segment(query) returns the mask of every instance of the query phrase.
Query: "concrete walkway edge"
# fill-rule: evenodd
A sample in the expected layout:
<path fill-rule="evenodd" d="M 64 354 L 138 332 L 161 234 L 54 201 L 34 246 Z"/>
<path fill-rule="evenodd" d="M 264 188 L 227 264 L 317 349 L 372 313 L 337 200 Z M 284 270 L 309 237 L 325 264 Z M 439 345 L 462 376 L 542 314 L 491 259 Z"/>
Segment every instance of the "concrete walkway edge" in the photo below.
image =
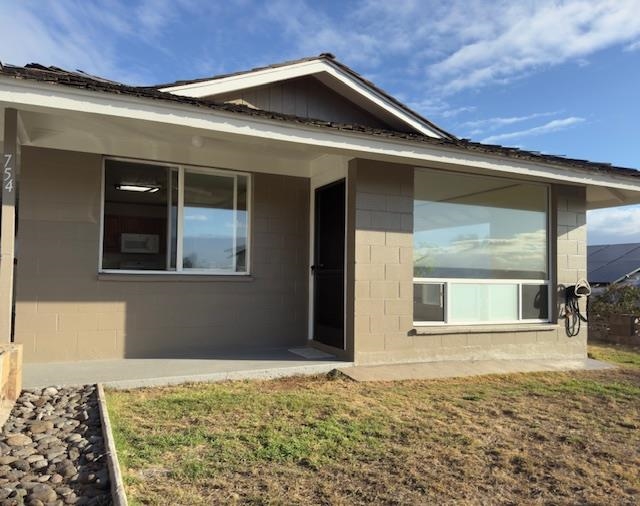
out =
<path fill-rule="evenodd" d="M 383 381 L 443 379 L 498 374 L 599 370 L 616 368 L 612 365 L 591 359 L 537 359 L 458 361 L 424 362 L 380 365 L 341 367 L 338 370 L 355 381 Z"/>
<path fill-rule="evenodd" d="M 114 506 L 128 506 L 128 504 L 118 459 L 117 452 L 110 422 L 104 390 L 102 384 L 97 383 L 97 393 L 100 416 L 102 429 L 106 452 L 107 463 L 111 486 L 112 501 Z"/>
<path fill-rule="evenodd" d="M 208 382 L 215 382 L 231 380 L 262 379 L 273 379 L 292 376 L 324 374 L 341 367 L 352 366 L 354 363 L 336 362 L 328 362 L 320 364 L 303 365 L 288 367 L 272 367 L 261 369 L 238 370 L 215 373 L 193 374 L 174 376 L 108 381 L 103 383 L 106 388 L 121 389 L 127 389 L 149 387 L 169 386 L 187 383 Z"/>

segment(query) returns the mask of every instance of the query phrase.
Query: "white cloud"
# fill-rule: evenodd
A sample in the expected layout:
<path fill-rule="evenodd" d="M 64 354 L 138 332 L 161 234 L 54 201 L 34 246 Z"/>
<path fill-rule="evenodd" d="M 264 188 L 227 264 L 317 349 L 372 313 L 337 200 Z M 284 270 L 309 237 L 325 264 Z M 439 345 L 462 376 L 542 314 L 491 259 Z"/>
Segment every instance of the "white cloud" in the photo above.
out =
<path fill-rule="evenodd" d="M 464 106 L 445 110 L 440 115 L 445 118 L 449 118 L 457 116 L 464 113 L 474 112 L 477 108 L 474 106 Z"/>
<path fill-rule="evenodd" d="M 80 69 L 93 74 L 129 83 L 140 83 L 148 79 L 144 67 L 139 66 L 134 70 L 125 70 L 117 43 L 129 40 L 141 41 L 162 51 L 162 31 L 175 19 L 179 12 L 195 8 L 190 0 L 142 0 L 135 8 L 125 3 L 110 1 L 98 3 L 73 0 L 61 0 L 54 2 L 0 2 L 0 19 L 5 20 L 0 35 L 0 57 L 3 63 L 10 63 L 18 65 L 34 62 L 71 69 Z"/>
<path fill-rule="evenodd" d="M 464 44 L 447 57 L 429 67 L 428 73 L 434 80 L 446 82 L 446 92 L 453 92 L 494 82 L 507 81 L 538 68 L 565 62 L 572 59 L 579 60 L 594 52 L 635 39 L 640 35 L 640 18 L 637 14 L 639 6 L 638 0 L 618 0 L 614 2 L 605 0 L 567 0 L 558 1 L 523 2 L 505 5 L 500 21 L 495 22 L 492 32 L 469 43 Z"/>
<path fill-rule="evenodd" d="M 414 260 L 419 267 L 427 267 L 431 265 L 447 268 L 459 268 L 461 259 L 464 259 L 465 268 L 487 268 L 487 259 L 491 259 L 492 268 L 511 270 L 516 266 L 522 270 L 538 272 L 545 270 L 544 263 L 546 243 L 546 229 L 534 231 L 515 234 L 510 237 L 499 238 L 483 237 L 472 237 L 455 239 L 447 243 L 438 242 L 430 243 L 426 242 L 418 245 L 414 250 Z"/>
<path fill-rule="evenodd" d="M 568 118 L 553 120 L 545 124 L 524 130 L 499 134 L 487 137 L 480 142 L 489 144 L 493 143 L 498 143 L 507 140 L 518 138 L 541 135 L 566 129 L 574 125 L 585 121 L 584 118 L 574 117 L 568 117 Z"/>
<path fill-rule="evenodd" d="M 514 124 L 528 121 L 537 118 L 554 116 L 560 113 L 556 111 L 554 112 L 542 112 L 534 113 L 523 116 L 500 117 L 496 117 L 478 120 L 468 121 L 462 124 L 462 126 L 474 129 L 474 133 L 479 133 L 483 131 L 489 131 Z"/>
<path fill-rule="evenodd" d="M 588 241 L 591 244 L 610 244 L 640 242 L 640 206 L 635 205 L 608 209 L 596 210 L 587 212 L 587 219 Z"/>
<path fill-rule="evenodd" d="M 625 51 L 626 51 L 630 52 L 640 50 L 640 40 L 637 41 L 625 47 Z"/>
<path fill-rule="evenodd" d="M 323 51 L 334 52 L 347 63 L 369 70 L 385 65 L 387 80 L 393 80 L 393 74 L 400 73 L 417 88 L 442 95 L 452 94 L 464 89 L 511 81 L 548 67 L 570 61 L 582 66 L 588 63 L 588 57 L 595 52 L 618 45 L 628 44 L 640 38 L 640 0 L 539 0 L 535 2 L 514 2 L 510 0 L 451 0 L 445 3 L 435 0 L 363 0 L 357 3 L 346 3 L 338 15 L 329 16 L 320 2 L 275 0 L 268 3 L 262 14 L 269 22 L 281 26 L 289 39 L 293 54 L 316 54 Z M 399 63 L 408 61 L 408 67 L 399 68 Z"/>
<path fill-rule="evenodd" d="M 473 112 L 477 110 L 477 106 L 455 106 L 446 101 L 436 97 L 426 98 L 422 100 L 416 101 L 407 100 L 406 97 L 400 95 L 396 95 L 398 99 L 405 103 L 411 108 L 417 112 L 433 119 L 443 118 L 446 119 L 454 118 L 458 116 Z"/>
<path fill-rule="evenodd" d="M 5 21 L 0 37 L 1 56 L 4 63 L 23 64 L 34 61 L 41 61 L 49 64 L 66 65 L 72 68 L 84 67 L 88 70 L 99 71 L 106 70 L 105 60 L 110 60 L 112 56 L 103 51 L 95 51 L 96 45 L 90 44 L 88 40 L 77 32 L 63 33 L 69 28 L 68 17 L 61 13 L 60 24 L 64 31 L 48 25 L 27 3 L 19 3 L 15 4 L 1 3 L 0 8 L 0 18 Z M 10 18 L 12 22 L 7 23 Z"/>
<path fill-rule="evenodd" d="M 454 0 L 444 3 L 438 0 L 360 0 L 329 9 L 323 2 L 274 0 L 262 4 L 241 0 L 214 3 L 203 0 L 102 0 L 96 3 L 77 0 L 58 0 L 54 2 L 14 2 L 0 0 L 0 19 L 5 20 L 0 36 L 0 59 L 18 64 L 34 61 L 83 70 L 116 79 L 138 82 L 151 80 L 148 68 L 138 67 L 124 72 L 127 42 L 145 42 L 151 51 L 163 51 L 174 66 L 193 68 L 212 57 L 214 63 L 204 65 L 204 69 L 251 64 L 329 51 L 366 73 L 376 73 L 384 69 L 385 86 L 405 89 L 418 96 L 444 96 L 468 88 L 510 81 L 556 64 L 572 60 L 580 66 L 594 52 L 617 45 L 634 51 L 640 44 L 640 0 L 544 0 L 521 2 L 506 0 Z M 234 36 L 241 36 L 223 22 L 242 18 L 240 25 L 249 35 L 266 30 L 273 32 L 274 44 L 262 47 L 260 55 L 249 56 L 226 50 Z M 190 38 L 189 54 L 176 55 L 177 48 L 185 49 L 178 38 L 185 25 L 193 16 L 211 20 L 211 30 L 202 36 L 201 44 Z M 450 107 L 440 113 L 445 118 L 464 112 L 463 108 Z"/>
<path fill-rule="evenodd" d="M 374 65 L 380 62 L 380 56 L 386 53 L 383 49 L 385 42 L 379 39 L 379 34 L 366 29 L 358 29 L 352 25 L 350 31 L 345 20 L 333 19 L 315 5 L 304 1 L 292 2 L 285 0 L 272 0 L 266 4 L 262 13 L 270 23 L 275 23 L 281 25 L 291 43 L 292 57 L 317 54 L 324 52 L 334 52 L 343 59 L 358 64 L 366 62 L 370 65 Z M 397 40 L 388 42 L 393 45 L 398 44 Z M 350 16 L 358 16 L 351 11 Z"/>

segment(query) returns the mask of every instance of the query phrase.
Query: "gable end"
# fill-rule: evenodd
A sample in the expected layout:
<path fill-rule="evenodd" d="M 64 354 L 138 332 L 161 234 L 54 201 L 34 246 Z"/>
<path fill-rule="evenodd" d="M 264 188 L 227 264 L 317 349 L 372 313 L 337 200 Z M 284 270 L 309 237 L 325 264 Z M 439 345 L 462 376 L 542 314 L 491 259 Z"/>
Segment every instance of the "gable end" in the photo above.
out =
<path fill-rule="evenodd" d="M 331 89 L 313 76 L 302 77 L 208 97 L 216 103 L 228 103 L 242 105 L 252 108 L 310 119 L 314 119 L 332 122 L 357 124 L 373 128 L 388 129 L 410 132 L 406 125 L 392 117 L 384 119 L 377 116 Z"/>
<path fill-rule="evenodd" d="M 305 77 L 314 77 L 336 93 L 380 121 L 382 125 L 387 125 L 393 130 L 401 132 L 419 133 L 428 137 L 452 140 L 456 137 L 441 129 L 380 89 L 343 64 L 337 61 L 330 55 L 323 54 L 316 58 L 308 58 L 284 64 L 274 65 L 246 72 L 242 72 L 208 79 L 199 79 L 156 88 L 160 91 L 177 95 L 220 102 L 218 97 L 222 95 L 227 100 L 230 94 Z M 328 121 L 340 122 L 339 118 L 316 118 Z M 232 100 L 243 100 L 236 95 Z"/>

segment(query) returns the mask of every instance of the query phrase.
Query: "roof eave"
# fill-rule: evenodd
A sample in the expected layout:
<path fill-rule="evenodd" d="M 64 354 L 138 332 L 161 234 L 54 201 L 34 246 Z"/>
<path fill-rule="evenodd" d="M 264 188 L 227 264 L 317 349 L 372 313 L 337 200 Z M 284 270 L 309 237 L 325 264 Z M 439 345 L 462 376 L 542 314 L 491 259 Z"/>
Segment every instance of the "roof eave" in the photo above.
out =
<path fill-rule="evenodd" d="M 370 153 L 413 160 L 416 165 L 431 161 L 450 163 L 459 158 L 468 166 L 554 179 L 576 184 L 589 184 L 640 191 L 640 174 L 636 170 L 606 166 L 582 167 L 556 156 L 551 160 L 535 159 L 535 155 L 526 157 L 513 155 L 527 153 L 504 148 L 504 152 L 487 152 L 484 145 L 428 138 L 416 135 L 404 136 L 396 132 L 362 130 L 352 125 L 341 126 L 324 122 L 311 123 L 303 119 L 261 112 L 222 110 L 216 105 L 183 102 L 174 97 L 159 92 L 151 97 L 137 96 L 105 91 L 101 94 L 91 90 L 28 79 L 23 80 L 0 75 L 0 100 L 26 107 L 62 109 L 149 120 L 151 111 L 155 121 L 220 131 L 227 127 L 230 133 L 255 136 L 339 149 L 350 149 L 362 154 Z M 102 109 L 95 111 L 98 103 Z"/>

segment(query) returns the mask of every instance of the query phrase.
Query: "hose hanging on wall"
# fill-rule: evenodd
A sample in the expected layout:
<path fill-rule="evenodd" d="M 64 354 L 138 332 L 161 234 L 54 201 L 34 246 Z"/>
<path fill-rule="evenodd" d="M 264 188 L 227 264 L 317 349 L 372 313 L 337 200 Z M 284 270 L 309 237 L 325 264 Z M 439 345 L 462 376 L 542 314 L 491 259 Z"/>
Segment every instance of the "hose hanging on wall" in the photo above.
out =
<path fill-rule="evenodd" d="M 578 335 L 581 326 L 581 322 L 587 322 L 587 318 L 581 314 L 579 304 L 579 299 L 587 297 L 591 294 L 591 288 L 589 284 L 585 279 L 580 279 L 576 285 L 565 287 L 565 326 L 567 336 L 574 337 Z"/>

